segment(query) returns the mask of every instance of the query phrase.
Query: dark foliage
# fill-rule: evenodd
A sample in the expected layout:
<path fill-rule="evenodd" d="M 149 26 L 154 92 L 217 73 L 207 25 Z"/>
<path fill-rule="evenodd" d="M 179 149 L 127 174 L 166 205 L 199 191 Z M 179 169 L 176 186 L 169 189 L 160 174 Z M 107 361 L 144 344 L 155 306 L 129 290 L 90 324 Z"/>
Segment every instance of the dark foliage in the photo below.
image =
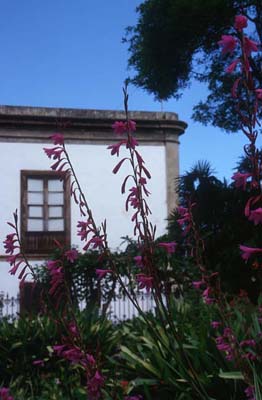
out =
<path fill-rule="evenodd" d="M 214 176 L 213 172 L 208 163 L 204 162 L 199 162 L 196 166 L 179 179 L 179 192 L 181 205 L 187 206 L 188 200 L 197 203 L 193 209 L 194 219 L 205 244 L 204 257 L 207 268 L 212 271 L 219 271 L 221 276 L 221 281 L 224 289 L 229 293 L 233 294 L 238 294 L 241 289 L 245 290 L 253 302 L 257 301 L 258 295 L 261 288 L 260 273 L 256 267 L 246 263 L 242 260 L 239 248 L 240 244 L 248 245 L 252 247 L 257 247 L 261 246 L 262 229 L 260 225 L 256 226 L 245 217 L 244 209 L 251 192 L 244 192 L 238 189 L 224 181 L 222 182 Z M 170 220 L 169 231 L 171 237 L 180 236 L 180 243 L 186 249 L 186 238 L 181 235 L 179 226 L 176 220 L 178 216 L 175 212 Z M 256 260 L 261 263 L 260 259 Z"/>
<path fill-rule="evenodd" d="M 190 86 L 190 82 L 193 78 L 208 85 L 209 93 L 207 99 L 201 102 L 194 107 L 193 119 L 204 124 L 210 123 L 227 131 L 235 131 L 239 129 L 238 119 L 234 118 L 235 112 L 235 106 L 230 93 L 234 76 L 225 76 L 225 67 L 230 63 L 232 56 L 222 57 L 217 44 L 223 34 L 228 34 L 234 21 L 234 16 L 239 13 L 243 13 L 249 17 L 252 22 L 253 36 L 255 40 L 262 40 L 262 4 L 260 0 L 239 1 L 229 0 L 146 0 L 137 8 L 138 20 L 136 26 L 128 28 L 126 38 L 129 44 L 129 66 L 135 69 L 135 75 L 132 80 L 134 84 L 153 94 L 160 100 L 166 100 L 172 97 L 179 97 L 185 88 Z M 258 84 L 262 85 L 261 60 L 256 56 L 251 63 L 254 75 Z"/>

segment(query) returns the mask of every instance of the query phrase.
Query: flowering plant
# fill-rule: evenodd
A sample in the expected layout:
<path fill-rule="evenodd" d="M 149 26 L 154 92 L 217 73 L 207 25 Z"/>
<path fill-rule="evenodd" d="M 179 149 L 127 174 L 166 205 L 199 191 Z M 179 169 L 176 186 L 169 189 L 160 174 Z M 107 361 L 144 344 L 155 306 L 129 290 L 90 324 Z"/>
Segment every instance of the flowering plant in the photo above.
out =
<path fill-rule="evenodd" d="M 175 280 L 169 279 L 170 258 L 179 249 L 176 240 L 156 242 L 156 228 L 150 221 L 151 211 L 148 202 L 150 194 L 147 186 L 151 176 L 139 151 L 139 144 L 135 136 L 136 123 L 129 119 L 127 86 L 124 91 L 125 121 L 116 121 L 112 126 L 119 141 L 107 147 L 113 157 L 122 157 L 114 166 L 113 173 L 117 174 L 124 164 L 130 165 L 130 172 L 124 179 L 121 186 L 121 193 L 126 196 L 125 204 L 126 210 L 132 210 L 131 220 L 136 238 L 138 251 L 134 258 L 134 269 L 129 274 L 130 286 L 126 287 L 108 243 L 107 226 L 106 220 L 98 225 L 76 175 L 65 144 L 64 136 L 60 132 L 51 136 L 54 147 L 43 149 L 52 162 L 51 169 L 64 174 L 64 179 L 71 179 L 71 195 L 79 209 L 81 217 L 77 226 L 79 236 L 83 244 L 82 251 L 96 250 L 98 254 L 99 267 L 95 270 L 99 281 L 108 276 L 112 276 L 138 311 L 155 345 L 150 347 L 156 349 L 173 375 L 169 378 L 175 388 L 180 387 L 183 394 L 188 393 L 188 387 L 196 399 L 213 400 L 206 382 L 212 378 L 199 369 L 198 360 L 192 356 L 195 348 L 189 343 L 188 338 L 174 318 L 174 292 Z M 187 207 L 177 207 L 179 217 L 177 221 L 188 241 L 190 252 L 202 276 L 191 285 L 202 293 L 203 303 L 214 308 L 217 314 L 217 319 L 211 322 L 217 348 L 225 357 L 226 361 L 238 369 L 239 375 L 246 385 L 245 392 L 247 399 L 261 400 L 261 309 L 257 308 L 250 318 L 244 316 L 240 313 L 245 309 L 243 297 L 229 301 L 227 297 L 222 291 L 218 272 L 209 272 L 204 259 L 204 244 L 193 216 L 195 204 L 189 201 Z M 245 147 L 245 152 L 252 165 L 252 172 L 238 173 L 232 177 L 240 190 L 252 189 L 251 194 L 246 204 L 244 212 L 250 223 L 257 225 L 262 224 L 261 161 L 256 145 L 259 123 L 257 114 L 262 98 L 262 89 L 256 86 L 251 71 L 251 53 L 259 51 L 259 45 L 246 36 L 243 31 L 247 24 L 247 17 L 240 15 L 235 18 L 235 35 L 224 35 L 219 43 L 223 55 L 239 50 L 239 55 L 226 69 L 231 75 L 238 67 L 241 71 L 232 88 L 232 95 L 236 102 L 236 110 L 239 115 L 241 128 L 249 142 Z M 117 385 L 107 381 L 107 377 L 103 369 L 103 359 L 98 343 L 91 349 L 86 346 L 81 328 L 78 323 L 66 278 L 65 262 L 73 263 L 79 255 L 76 249 L 66 250 L 58 243 L 61 258 L 48 261 L 47 268 L 50 279 L 49 295 L 52 299 L 55 308 L 60 310 L 56 322 L 63 333 L 59 342 L 53 346 L 53 354 L 80 368 L 83 373 L 83 380 L 88 400 L 107 398 L 121 399 L 124 395 L 116 391 Z M 8 235 L 4 243 L 11 267 L 10 273 L 19 277 L 23 283 L 29 273 L 35 276 L 34 270 L 30 265 L 22 249 L 18 227 L 18 215 L 14 213 L 14 222 L 9 224 L 15 232 Z M 161 327 L 156 326 L 153 319 L 141 309 L 134 288 L 152 293 L 156 308 L 155 312 Z M 261 263 L 262 248 L 244 242 L 240 247 L 242 257 L 246 262 Z M 165 254 L 166 262 L 162 265 L 158 265 L 156 255 L 159 250 Z M 242 321 L 242 328 L 237 332 L 234 327 L 236 316 Z M 131 395 L 127 392 L 126 400 L 142 399 L 140 395 Z M 227 379 L 231 377 L 221 370 L 219 377 Z M 2 388 L 2 396 L 9 396 L 8 389 Z M 126 152 L 122 158 L 124 148 Z"/>

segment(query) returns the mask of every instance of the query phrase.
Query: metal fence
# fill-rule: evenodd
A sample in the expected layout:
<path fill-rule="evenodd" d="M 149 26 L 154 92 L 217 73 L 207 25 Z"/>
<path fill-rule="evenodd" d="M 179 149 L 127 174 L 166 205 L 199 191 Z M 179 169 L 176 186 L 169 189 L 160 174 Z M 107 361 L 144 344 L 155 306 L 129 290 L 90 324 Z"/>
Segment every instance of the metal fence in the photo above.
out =
<path fill-rule="evenodd" d="M 136 307 L 135 307 L 133 303 L 127 295 L 121 291 L 120 287 L 117 283 L 115 294 L 116 292 L 115 298 L 111 302 L 108 308 L 108 316 L 114 323 L 134 318 L 134 317 L 138 316 L 138 311 Z M 143 312 L 149 312 L 149 311 L 153 312 L 155 308 L 155 304 L 152 293 L 148 292 L 144 289 L 145 290 L 135 290 L 134 294 L 137 302 L 139 306 Z M 122 281 L 127 289 L 129 283 L 127 277 L 122 277 Z"/>
<path fill-rule="evenodd" d="M 23 310 L 25 306 L 24 302 L 27 303 L 25 310 L 30 312 L 33 309 L 37 302 L 35 292 L 29 291 L 25 297 L 25 292 L 21 293 L 21 296 L 17 295 L 16 297 L 8 295 L 8 293 L 0 292 L 0 320 L 4 318 L 11 320 L 13 320 L 19 317 L 19 313 L 24 314 Z M 108 317 L 115 323 L 133 318 L 138 316 L 138 311 L 128 296 L 121 291 L 120 286 L 117 284 L 114 298 L 109 305 L 107 311 Z M 145 290 L 135 291 L 136 301 L 143 312 L 154 311 L 155 303 L 152 294 L 145 291 Z M 127 288 L 128 285 L 128 278 L 122 277 L 124 283 Z M 84 309 L 86 305 L 84 302 L 79 304 L 80 309 Z M 33 311 L 34 315 L 38 311 Z M 20 305 L 20 299 L 22 300 L 21 303 Z M 101 310 L 103 305 L 102 303 Z"/>
<path fill-rule="evenodd" d="M 11 296 L 7 293 L 4 293 L 2 290 L 0 293 L 0 319 L 6 318 L 10 320 L 16 319 L 19 313 L 20 306 L 20 302 L 19 295 L 15 296 Z"/>

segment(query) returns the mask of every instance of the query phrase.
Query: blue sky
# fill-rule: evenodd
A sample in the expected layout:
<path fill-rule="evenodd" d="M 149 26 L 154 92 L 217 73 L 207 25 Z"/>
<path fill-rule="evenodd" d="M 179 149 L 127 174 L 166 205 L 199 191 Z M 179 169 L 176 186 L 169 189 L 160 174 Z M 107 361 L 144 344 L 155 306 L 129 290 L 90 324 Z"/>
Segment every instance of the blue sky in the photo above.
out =
<path fill-rule="evenodd" d="M 130 72 L 127 69 L 128 54 L 126 45 L 121 42 L 126 26 L 135 24 L 137 16 L 135 10 L 140 0 L 73 0 L 2 0 L 1 7 L 0 42 L 1 53 L 0 74 L 0 104 L 101 109 L 123 109 L 122 92 L 123 82 Z M 230 178 L 234 167 L 242 151 L 243 145 L 246 141 L 241 133 L 230 135 L 211 127 L 205 127 L 190 120 L 193 105 L 201 98 L 205 97 L 205 88 L 198 84 L 193 84 L 179 101 L 172 100 L 163 104 L 164 111 L 176 111 L 180 118 L 189 124 L 187 131 L 181 138 L 180 155 L 180 172 L 187 170 L 199 160 L 209 160 L 220 178 Z M 141 89 L 130 87 L 130 96 L 129 109 L 136 110 L 161 111 L 161 104 L 154 101 L 153 96 L 147 94 Z"/>

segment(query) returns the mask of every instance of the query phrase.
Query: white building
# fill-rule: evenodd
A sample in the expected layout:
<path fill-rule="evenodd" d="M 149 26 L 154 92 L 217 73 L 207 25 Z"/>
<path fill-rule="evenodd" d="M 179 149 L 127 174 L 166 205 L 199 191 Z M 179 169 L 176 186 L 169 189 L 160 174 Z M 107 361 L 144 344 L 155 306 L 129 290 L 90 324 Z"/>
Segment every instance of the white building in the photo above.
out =
<path fill-rule="evenodd" d="M 76 225 L 80 219 L 79 210 L 72 200 L 67 186 L 61 183 L 50 169 L 51 164 L 42 147 L 53 147 L 49 138 L 55 132 L 62 131 L 65 137 L 66 145 L 79 180 L 98 225 L 106 218 L 109 244 L 111 248 L 116 248 L 120 245 L 122 236 L 133 236 L 133 226 L 125 209 L 125 195 L 121 195 L 121 186 L 123 179 L 129 172 L 127 167 L 121 169 L 118 175 L 112 174 L 112 170 L 119 160 L 116 156 L 111 156 L 107 146 L 119 140 L 113 132 L 112 125 L 116 120 L 125 120 L 124 112 L 114 111 L 1 106 L 0 111 L 0 130 L 1 200 L 0 233 L 1 238 L 0 253 L 0 291 L 7 291 L 14 295 L 17 291 L 19 282 L 17 278 L 8 274 L 9 266 L 5 261 L 4 248 L 2 242 L 11 230 L 6 221 L 12 221 L 12 213 L 18 208 L 21 235 L 28 256 L 32 264 L 42 262 L 48 255 L 48 248 L 53 245 L 54 238 L 82 248 L 82 244 L 77 235 Z M 136 137 L 139 143 L 139 150 L 152 177 L 148 186 L 151 193 L 149 204 L 152 211 L 152 223 L 157 225 L 157 237 L 165 232 L 167 215 L 175 208 L 176 202 L 174 182 L 178 174 L 178 155 L 179 135 L 185 132 L 186 124 L 178 119 L 177 114 L 162 112 L 130 112 L 130 118 L 137 123 Z M 123 147 L 121 155 L 128 151 Z"/>

